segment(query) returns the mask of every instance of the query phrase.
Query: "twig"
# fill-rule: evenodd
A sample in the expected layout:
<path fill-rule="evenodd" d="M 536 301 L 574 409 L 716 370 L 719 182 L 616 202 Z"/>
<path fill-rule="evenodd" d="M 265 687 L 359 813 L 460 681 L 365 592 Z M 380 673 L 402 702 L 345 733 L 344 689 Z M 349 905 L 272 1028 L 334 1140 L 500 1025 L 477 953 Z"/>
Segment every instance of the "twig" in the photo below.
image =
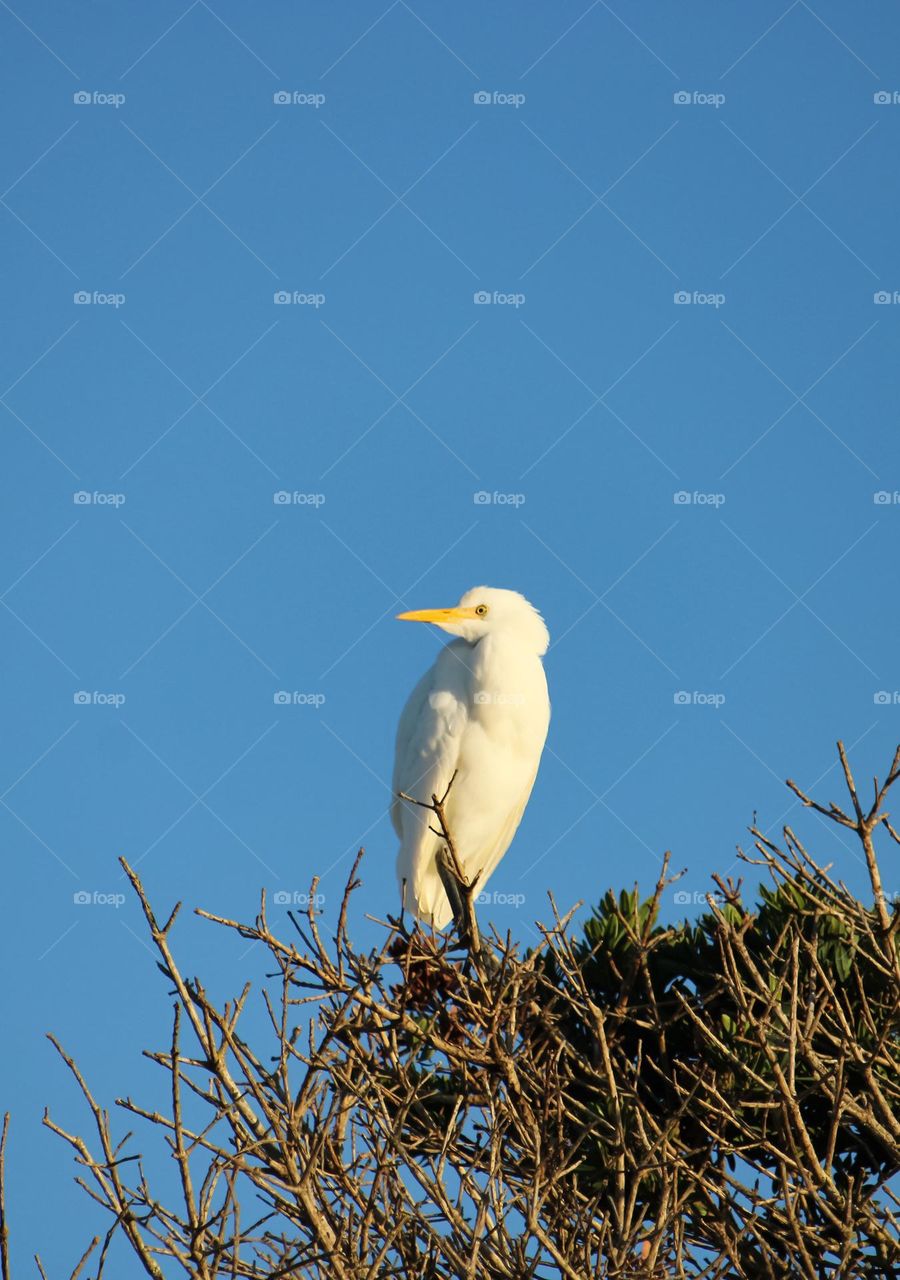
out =
<path fill-rule="evenodd" d="M 0 1277 L 4 1280 L 11 1280 L 9 1261 L 9 1231 L 6 1207 L 6 1190 L 5 1159 L 6 1145 L 10 1121 L 10 1113 L 6 1112 L 3 1117 L 2 1134 L 0 1138 Z"/>

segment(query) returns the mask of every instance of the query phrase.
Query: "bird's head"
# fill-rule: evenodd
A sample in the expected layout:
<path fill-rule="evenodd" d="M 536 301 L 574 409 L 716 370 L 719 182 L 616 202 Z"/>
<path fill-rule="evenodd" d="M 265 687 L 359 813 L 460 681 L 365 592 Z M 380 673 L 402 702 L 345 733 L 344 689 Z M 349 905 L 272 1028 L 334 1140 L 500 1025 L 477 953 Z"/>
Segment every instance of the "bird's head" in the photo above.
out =
<path fill-rule="evenodd" d="M 452 635 L 460 637 L 473 644 L 488 635 L 511 639 L 538 655 L 543 655 L 549 646 L 549 633 L 540 614 L 522 594 L 511 590 L 485 587 L 476 587 L 466 592 L 457 605 L 449 608 L 429 609 L 407 612 L 396 616 L 401 620 L 430 622 Z"/>

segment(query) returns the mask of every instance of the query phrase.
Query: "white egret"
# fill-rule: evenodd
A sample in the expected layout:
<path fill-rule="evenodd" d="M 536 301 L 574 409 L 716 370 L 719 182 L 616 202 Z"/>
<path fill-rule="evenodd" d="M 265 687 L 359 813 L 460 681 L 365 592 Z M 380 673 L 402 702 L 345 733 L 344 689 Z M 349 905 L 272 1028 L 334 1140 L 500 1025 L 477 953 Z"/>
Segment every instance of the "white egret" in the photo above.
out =
<path fill-rule="evenodd" d="M 406 612 L 397 616 L 403 620 L 430 622 L 457 638 L 446 645 L 412 692 L 398 722 L 391 817 L 400 840 L 397 869 L 406 907 L 424 922 L 442 930 L 453 914 L 435 859 L 443 841 L 432 829 L 434 814 L 397 797 L 399 791 L 427 804 L 435 794 L 440 798 L 453 780 L 444 815 L 462 868 L 470 884 L 476 879 L 479 894 L 512 840 L 532 790 L 549 725 L 550 703 L 541 657 L 549 645 L 549 633 L 539 613 L 519 592 L 480 586 L 465 593 L 456 607 Z"/>

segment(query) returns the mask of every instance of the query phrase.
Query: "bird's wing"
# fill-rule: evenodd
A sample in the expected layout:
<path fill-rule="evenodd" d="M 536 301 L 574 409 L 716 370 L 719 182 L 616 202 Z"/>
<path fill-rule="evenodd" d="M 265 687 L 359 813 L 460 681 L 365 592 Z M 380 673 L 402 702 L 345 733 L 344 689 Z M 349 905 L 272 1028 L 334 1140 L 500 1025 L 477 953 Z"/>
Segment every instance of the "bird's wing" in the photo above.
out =
<path fill-rule="evenodd" d="M 433 794 L 443 795 L 459 763 L 462 738 L 467 725 L 471 674 L 451 644 L 445 647 L 434 666 L 416 686 L 402 714 L 398 730 L 393 783 L 392 820 L 400 838 L 397 865 L 398 882 L 403 885 L 405 906 L 440 930 L 451 918 L 451 910 L 434 861 L 439 839 L 432 829 L 434 814 L 396 798 L 398 790 L 427 803 Z"/>
<path fill-rule="evenodd" d="M 403 838 L 402 813 L 410 807 L 396 796 L 399 790 L 427 802 L 433 793 L 442 794 L 452 777 L 458 757 L 461 737 L 467 722 L 467 703 L 462 689 L 456 690 L 462 671 L 451 682 L 441 678 L 439 661 L 425 673 L 412 692 L 401 714 L 397 732 L 392 786 L 393 796 L 391 811 L 392 822 L 399 837 Z"/>
<path fill-rule="evenodd" d="M 416 684 L 404 707 L 399 720 L 395 741 L 395 753 L 392 782 L 391 820 L 399 838 L 403 835 L 401 821 L 403 803 L 398 796 L 398 792 L 414 784 L 410 776 L 412 760 L 412 743 L 432 688 L 434 673 L 430 668 Z"/>
<path fill-rule="evenodd" d="M 537 774 L 536 769 L 513 807 L 506 814 L 493 842 L 484 852 L 480 867 L 474 867 L 472 872 L 481 871 L 476 886 L 479 893 L 483 890 L 488 880 L 510 845 L 519 826 L 532 791 Z"/>

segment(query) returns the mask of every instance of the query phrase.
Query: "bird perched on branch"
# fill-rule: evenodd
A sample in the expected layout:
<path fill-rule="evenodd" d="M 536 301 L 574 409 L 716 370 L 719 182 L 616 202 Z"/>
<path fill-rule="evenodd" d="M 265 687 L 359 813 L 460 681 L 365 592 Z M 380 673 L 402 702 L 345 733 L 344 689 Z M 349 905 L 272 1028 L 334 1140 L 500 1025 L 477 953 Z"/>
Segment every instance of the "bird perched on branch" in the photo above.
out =
<path fill-rule="evenodd" d="M 414 689 L 402 713 L 397 733 L 391 817 L 401 843 L 396 866 L 406 909 L 441 930 L 454 914 L 437 861 L 444 839 L 433 830 L 435 813 L 426 807 L 433 796 L 446 797 L 443 812 L 459 866 L 468 882 L 480 893 L 514 837 L 532 789 L 549 724 L 550 702 L 541 658 L 549 644 L 549 633 L 539 613 L 520 593 L 481 586 L 467 592 L 456 607 L 415 611 L 397 615 L 402 620 L 431 622 L 454 637 Z"/>

